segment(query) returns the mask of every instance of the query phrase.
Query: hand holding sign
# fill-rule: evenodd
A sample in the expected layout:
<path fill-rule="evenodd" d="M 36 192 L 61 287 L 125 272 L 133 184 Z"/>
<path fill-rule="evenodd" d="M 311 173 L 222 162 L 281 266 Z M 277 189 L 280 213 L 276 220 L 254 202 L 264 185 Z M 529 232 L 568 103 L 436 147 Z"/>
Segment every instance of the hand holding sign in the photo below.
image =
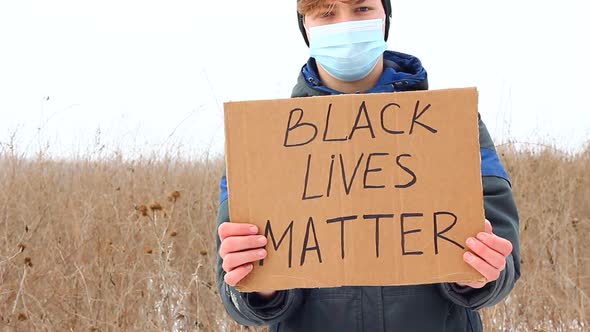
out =
<path fill-rule="evenodd" d="M 228 223 L 223 223 L 218 227 L 218 232 L 221 242 L 219 254 L 223 261 L 222 267 L 226 273 L 224 279 L 229 285 L 234 286 L 247 275 L 254 268 L 252 263 L 264 258 L 267 253 L 263 248 L 267 241 L 265 237 L 257 235 L 258 231 L 257 226 L 248 224 Z"/>
<path fill-rule="evenodd" d="M 467 286 L 473 288 L 482 288 L 489 282 L 496 281 L 499 277 L 501 272 L 505 269 L 506 263 L 506 258 L 512 251 L 512 246 L 511 242 L 492 233 L 492 224 L 486 219 L 485 226 L 485 232 L 478 233 L 476 238 L 468 238 L 466 242 L 467 246 L 471 249 L 474 254 L 467 252 L 464 255 L 465 262 L 472 266 L 486 278 L 486 282 L 456 283 L 461 286 Z"/>
<path fill-rule="evenodd" d="M 234 286 L 252 271 L 253 267 L 253 263 L 266 257 L 267 253 L 263 248 L 267 242 L 266 237 L 258 235 L 258 227 L 251 224 L 223 223 L 218 227 L 218 233 L 221 243 L 219 251 L 220 256 L 223 260 L 223 268 L 226 273 L 224 279 L 227 284 Z M 275 292 L 261 292 L 260 295 L 264 297 L 271 297 Z"/>

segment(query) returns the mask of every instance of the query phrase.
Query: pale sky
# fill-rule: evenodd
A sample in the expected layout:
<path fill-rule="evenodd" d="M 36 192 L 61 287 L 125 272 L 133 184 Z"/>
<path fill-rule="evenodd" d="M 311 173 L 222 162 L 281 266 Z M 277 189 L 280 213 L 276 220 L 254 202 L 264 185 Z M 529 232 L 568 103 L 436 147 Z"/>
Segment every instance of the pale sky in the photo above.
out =
<path fill-rule="evenodd" d="M 75 151 L 93 151 L 99 130 L 100 142 L 132 154 L 166 148 L 170 144 L 180 144 L 188 151 L 223 151 L 223 101 L 288 98 L 300 69 L 307 59 L 308 51 L 296 25 L 295 0 L 222 1 L 154 0 L 110 0 L 96 1 L 74 0 L 0 0 L 0 142 L 6 143 L 14 131 L 21 149 L 36 149 L 42 142 L 49 142 L 51 154 L 68 155 Z M 486 1 L 448 0 L 392 1 L 394 12 L 388 48 L 420 57 L 428 72 L 431 89 L 477 86 L 480 97 L 479 110 L 497 144 L 510 139 L 527 143 L 552 143 L 564 149 L 576 149 L 590 139 L 590 108 L 587 102 L 590 72 L 590 50 L 586 47 L 590 25 L 583 1 L 508 0 Z"/>

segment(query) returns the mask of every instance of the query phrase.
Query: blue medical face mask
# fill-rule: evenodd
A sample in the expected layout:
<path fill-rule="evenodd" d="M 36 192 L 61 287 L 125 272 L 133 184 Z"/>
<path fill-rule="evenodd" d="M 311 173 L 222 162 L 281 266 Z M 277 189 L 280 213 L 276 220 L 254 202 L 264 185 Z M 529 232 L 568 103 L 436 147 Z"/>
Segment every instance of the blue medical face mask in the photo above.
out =
<path fill-rule="evenodd" d="M 355 81 L 365 78 L 375 67 L 379 59 L 387 48 L 384 38 L 382 18 L 370 20 L 352 21 L 314 27 L 309 29 L 310 39 L 310 54 L 330 75 L 339 80 L 348 82 Z"/>

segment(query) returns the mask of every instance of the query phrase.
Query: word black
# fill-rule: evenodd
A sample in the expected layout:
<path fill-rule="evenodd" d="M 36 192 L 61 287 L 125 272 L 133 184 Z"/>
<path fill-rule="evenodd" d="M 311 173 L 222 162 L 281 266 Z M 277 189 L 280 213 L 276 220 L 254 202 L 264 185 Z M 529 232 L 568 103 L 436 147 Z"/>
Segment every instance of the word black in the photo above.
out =
<path fill-rule="evenodd" d="M 310 122 L 302 122 L 304 115 L 304 110 L 301 108 L 296 108 L 290 111 L 283 143 L 284 147 L 292 147 L 303 146 L 312 142 L 317 138 L 319 131 L 318 124 Z M 323 132 L 322 141 L 328 142 L 352 140 L 357 130 L 366 130 L 370 135 L 372 139 L 376 138 L 374 126 L 369 115 L 365 100 L 359 106 L 355 121 L 347 136 L 339 137 L 329 137 L 330 119 L 333 105 L 330 103 L 326 112 L 326 118 L 323 127 Z M 415 105 L 412 118 L 407 132 L 408 136 L 414 134 L 415 129 L 419 126 L 431 133 L 436 134 L 437 130 L 431 126 L 424 123 L 418 120 L 431 108 L 430 103 L 421 109 L 419 99 Z M 389 103 L 383 107 L 380 113 L 380 127 L 384 133 L 392 135 L 398 135 L 405 134 L 406 131 L 391 127 L 391 124 L 387 124 L 385 120 L 386 112 L 393 112 L 397 110 L 401 110 L 401 106 L 396 103 Z M 290 139 L 290 135 L 295 131 L 299 131 L 299 140 Z"/>

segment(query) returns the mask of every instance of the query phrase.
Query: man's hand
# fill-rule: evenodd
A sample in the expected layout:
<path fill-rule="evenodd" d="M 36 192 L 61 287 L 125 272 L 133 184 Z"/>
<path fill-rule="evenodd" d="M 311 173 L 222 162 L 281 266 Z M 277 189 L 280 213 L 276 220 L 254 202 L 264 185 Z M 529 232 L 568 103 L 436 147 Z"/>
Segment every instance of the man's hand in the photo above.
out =
<path fill-rule="evenodd" d="M 477 234 L 476 238 L 469 237 L 466 241 L 467 246 L 471 251 L 465 253 L 463 257 L 465 262 L 472 266 L 486 278 L 486 282 L 456 283 L 461 286 L 467 286 L 473 288 L 482 288 L 489 282 L 497 280 L 504 269 L 506 265 L 506 257 L 511 254 L 513 248 L 511 242 L 493 234 L 492 224 L 487 220 L 485 222 L 485 232 L 481 232 Z"/>
<path fill-rule="evenodd" d="M 266 237 L 258 234 L 258 230 L 257 226 L 250 224 L 224 222 L 218 228 L 218 232 L 221 242 L 219 254 L 223 260 L 222 268 L 226 273 L 224 279 L 227 284 L 234 286 L 252 271 L 253 267 L 253 263 L 265 258 L 268 253 L 263 248 L 267 243 Z M 275 292 L 258 293 L 263 297 L 271 297 Z"/>

